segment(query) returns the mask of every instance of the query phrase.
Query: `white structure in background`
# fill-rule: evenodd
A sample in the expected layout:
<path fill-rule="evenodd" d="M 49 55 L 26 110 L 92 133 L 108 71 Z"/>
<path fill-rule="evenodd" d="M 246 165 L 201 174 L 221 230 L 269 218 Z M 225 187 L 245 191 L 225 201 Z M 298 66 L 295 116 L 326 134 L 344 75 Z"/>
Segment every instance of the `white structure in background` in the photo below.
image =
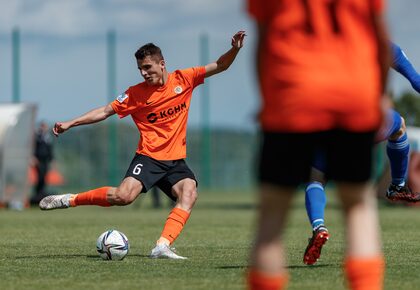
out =
<path fill-rule="evenodd" d="M 410 151 L 416 151 L 416 152 L 420 151 L 420 127 L 407 126 L 407 133 L 410 145 Z"/>
<path fill-rule="evenodd" d="M 36 106 L 32 104 L 0 104 L 0 203 L 14 209 L 22 209 L 30 196 L 31 192 L 28 176 L 29 166 L 32 156 L 34 143 L 33 139 L 35 127 Z"/>

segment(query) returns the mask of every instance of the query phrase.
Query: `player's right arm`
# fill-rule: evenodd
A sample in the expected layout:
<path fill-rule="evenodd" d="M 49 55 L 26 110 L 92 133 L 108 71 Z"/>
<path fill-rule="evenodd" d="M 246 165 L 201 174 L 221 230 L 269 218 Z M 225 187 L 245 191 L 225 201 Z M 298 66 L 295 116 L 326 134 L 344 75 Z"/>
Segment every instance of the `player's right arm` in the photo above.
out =
<path fill-rule="evenodd" d="M 256 68 L 257 78 L 259 82 L 259 84 L 261 84 L 262 72 L 263 72 L 262 63 L 263 52 L 265 49 L 264 45 L 266 42 L 267 31 L 266 24 L 261 22 L 257 24 L 257 41 L 255 54 L 256 54 L 255 60 L 256 60 L 255 66 Z"/>
<path fill-rule="evenodd" d="M 112 104 L 108 104 L 99 108 L 94 109 L 86 113 L 81 116 L 69 121 L 63 122 L 58 122 L 54 124 L 53 130 L 53 134 L 56 136 L 68 130 L 72 127 L 89 124 L 96 123 L 101 121 L 115 114 L 115 112 L 111 105 Z"/>

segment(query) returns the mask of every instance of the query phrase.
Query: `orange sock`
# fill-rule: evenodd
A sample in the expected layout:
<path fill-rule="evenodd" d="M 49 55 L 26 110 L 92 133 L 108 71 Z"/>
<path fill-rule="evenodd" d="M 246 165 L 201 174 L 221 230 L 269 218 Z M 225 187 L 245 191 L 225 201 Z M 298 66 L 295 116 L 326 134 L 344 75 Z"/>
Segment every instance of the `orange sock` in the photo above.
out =
<path fill-rule="evenodd" d="M 268 274 L 258 271 L 255 269 L 250 269 L 247 276 L 248 284 L 250 290 L 276 290 L 285 289 L 289 279 L 288 274 L 284 272 L 276 274 Z"/>
<path fill-rule="evenodd" d="M 188 212 L 182 209 L 178 208 L 173 208 L 171 212 L 168 217 L 161 235 L 161 237 L 165 238 L 170 241 L 171 245 L 173 242 L 179 235 L 187 221 L 190 215 Z"/>
<path fill-rule="evenodd" d="M 385 265 L 384 259 L 381 255 L 376 257 L 368 258 L 363 258 L 349 257 L 345 260 L 344 265 L 345 270 L 349 284 L 351 290 L 379 290 L 383 289 L 383 281 L 384 277 Z"/>
<path fill-rule="evenodd" d="M 70 206 L 72 207 L 82 205 L 96 205 L 106 207 L 113 205 L 107 201 L 107 192 L 110 187 L 102 187 L 100 188 L 94 189 L 89 191 L 80 193 L 75 195 L 74 197 L 70 199 Z"/>

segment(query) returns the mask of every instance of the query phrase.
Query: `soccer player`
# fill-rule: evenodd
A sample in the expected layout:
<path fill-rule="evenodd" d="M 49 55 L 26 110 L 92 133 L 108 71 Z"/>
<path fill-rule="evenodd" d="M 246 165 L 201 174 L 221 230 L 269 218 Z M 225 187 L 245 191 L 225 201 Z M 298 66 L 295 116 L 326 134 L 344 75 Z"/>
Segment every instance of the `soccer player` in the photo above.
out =
<path fill-rule="evenodd" d="M 286 219 L 293 195 L 298 185 L 309 181 L 312 162 L 317 150 L 324 150 L 326 161 L 325 177 L 336 181 L 338 194 L 343 206 L 346 231 L 346 253 L 344 268 L 350 288 L 375 290 L 382 289 L 384 265 L 380 241 L 375 191 L 371 181 L 372 157 L 375 133 L 380 126 L 382 115 L 381 105 L 390 59 L 390 47 L 382 13 L 384 9 L 382 0 L 309 1 L 305 0 L 248 0 L 250 13 L 255 19 L 258 27 L 257 70 L 262 98 L 261 126 L 263 130 L 259 172 L 260 187 L 259 194 L 260 203 L 257 222 L 256 240 L 251 253 L 251 263 L 248 275 L 249 289 L 285 289 L 288 280 L 282 236 Z"/>
<path fill-rule="evenodd" d="M 386 122 L 382 129 L 378 132 L 376 139 L 377 143 L 382 142 L 387 140 L 387 155 L 390 163 L 391 171 L 391 183 L 387 189 L 386 196 L 390 201 L 397 201 L 416 202 L 420 201 L 420 194 L 414 193 L 408 186 L 406 180 L 408 168 L 409 152 L 409 145 L 407 137 L 405 122 L 397 111 L 390 109 L 387 113 L 386 118 Z M 312 227 L 312 235 L 306 248 L 304 253 L 303 262 L 308 265 L 313 265 L 319 259 L 323 245 L 327 242 L 330 236 L 324 220 L 324 211 L 327 199 L 324 188 L 325 182 L 323 174 L 325 167 L 325 163 L 321 154 L 315 158 L 313 171 L 312 180 L 305 188 L 305 202 L 307 214 Z M 420 94 L 420 76 L 400 47 L 394 43 L 391 43 L 392 51 L 393 55 L 392 68 L 405 76 L 415 90 Z"/>
<path fill-rule="evenodd" d="M 231 48 L 214 62 L 202 66 L 168 72 L 166 66 L 165 61 L 160 48 L 151 43 L 146 44 L 138 49 L 135 54 L 138 68 L 144 81 L 129 88 L 112 102 L 102 107 L 92 110 L 77 118 L 66 122 L 56 122 L 52 132 L 57 136 L 73 127 L 99 122 L 115 114 L 122 118 L 130 115 L 135 123 L 140 133 L 140 138 L 136 152 L 123 180 L 118 187 L 102 187 L 76 194 L 66 194 L 47 197 L 40 201 L 39 205 L 42 210 L 60 209 L 85 205 L 96 205 L 106 207 L 117 205 L 121 206 L 130 204 L 142 193 L 146 192 L 155 185 L 176 202 L 167 219 L 160 237 L 151 252 L 150 257 L 155 258 L 186 259 L 174 252 L 170 246 L 176 240 L 190 216 L 193 207 L 197 198 L 197 180 L 185 161 L 186 155 L 186 134 L 188 113 L 193 90 L 199 85 L 203 83 L 205 78 L 212 76 L 228 69 L 235 59 L 243 44 L 245 35 L 245 31 L 238 31 L 231 39 Z"/>

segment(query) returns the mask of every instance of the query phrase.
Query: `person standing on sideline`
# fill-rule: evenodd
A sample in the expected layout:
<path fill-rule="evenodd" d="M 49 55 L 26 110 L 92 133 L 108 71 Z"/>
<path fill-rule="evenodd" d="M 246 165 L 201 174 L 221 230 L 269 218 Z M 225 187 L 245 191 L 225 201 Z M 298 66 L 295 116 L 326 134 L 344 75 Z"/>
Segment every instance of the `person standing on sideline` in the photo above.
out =
<path fill-rule="evenodd" d="M 66 122 L 56 122 L 53 131 L 57 136 L 73 127 L 99 122 L 115 114 L 121 118 L 131 115 L 140 133 L 140 140 L 134 157 L 121 184 L 117 187 L 106 186 L 77 194 L 66 194 L 47 197 L 40 201 L 39 207 L 43 210 L 48 210 L 73 207 L 84 205 L 96 205 L 106 207 L 116 205 L 122 206 L 130 204 L 142 193 L 146 192 L 155 185 L 177 203 L 169 214 L 160 237 L 150 254 L 150 258 L 186 259 L 173 252 L 171 245 L 178 237 L 190 216 L 193 207 L 197 198 L 197 180 L 185 161 L 186 155 L 186 134 L 188 113 L 193 90 L 199 85 L 203 83 L 205 78 L 212 76 L 228 69 L 235 59 L 243 44 L 245 35 L 245 31 L 238 31 L 231 39 L 231 48 L 216 61 L 200 67 L 196 67 L 168 72 L 165 61 L 160 48 L 151 43 L 145 45 L 139 48 L 135 54 L 138 68 L 145 81 L 130 87 L 109 104 L 86 113 L 82 116 Z"/>
<path fill-rule="evenodd" d="M 38 129 L 35 134 L 35 144 L 33 160 L 34 166 L 37 174 L 37 178 L 35 186 L 33 195 L 31 199 L 31 204 L 36 204 L 43 198 L 48 194 L 45 192 L 46 184 L 46 176 L 49 170 L 51 162 L 52 162 L 54 157 L 53 150 L 53 141 L 47 122 L 41 121 Z"/>
<path fill-rule="evenodd" d="M 260 114 L 262 133 L 259 173 L 259 206 L 255 244 L 251 251 L 247 281 L 250 289 L 285 289 L 288 279 L 283 242 L 283 231 L 293 195 L 298 185 L 309 181 L 311 167 L 316 150 L 324 150 L 326 161 L 326 179 L 336 181 L 338 194 L 343 206 L 346 232 L 346 252 L 344 267 L 349 286 L 352 290 L 380 290 L 382 286 L 385 265 L 381 248 L 375 191 L 371 182 L 372 156 L 375 133 L 381 125 L 383 115 L 382 100 L 390 59 L 390 47 L 382 13 L 384 9 L 382 0 L 343 0 L 339 1 L 277 0 L 248 0 L 248 10 L 257 23 L 258 37 L 256 59 L 256 69 L 262 97 L 262 110 Z"/>

